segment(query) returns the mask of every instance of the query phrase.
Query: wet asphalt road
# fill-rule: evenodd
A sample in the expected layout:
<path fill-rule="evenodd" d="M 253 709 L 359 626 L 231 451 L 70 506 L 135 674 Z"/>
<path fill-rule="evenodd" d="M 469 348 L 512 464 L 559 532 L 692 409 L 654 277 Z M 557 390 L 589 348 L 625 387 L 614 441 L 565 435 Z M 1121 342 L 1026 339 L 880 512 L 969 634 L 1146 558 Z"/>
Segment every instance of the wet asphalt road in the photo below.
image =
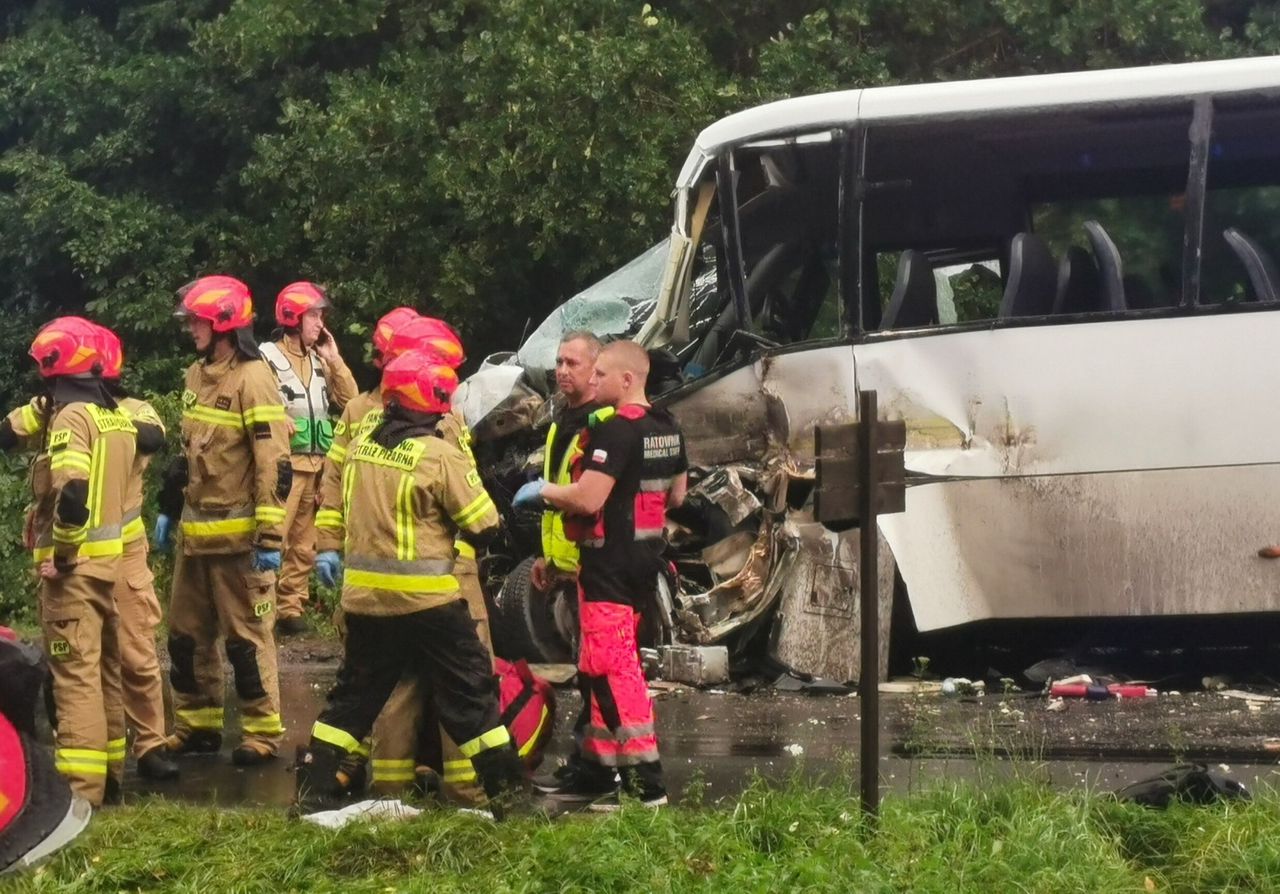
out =
<path fill-rule="evenodd" d="M 907 794 L 954 780 L 989 779 L 1029 774 L 1056 787 L 1108 791 L 1161 770 L 1179 757 L 1200 757 L 1229 767 L 1230 773 L 1251 787 L 1280 785 L 1280 769 L 1258 736 L 1269 727 L 1280 731 L 1280 702 L 1259 712 L 1228 699 L 1206 694 L 1136 704 L 1073 704 L 1067 714 L 1049 716 L 1040 698 L 947 700 L 937 696 L 883 695 L 880 770 L 884 795 Z M 659 739 L 669 788 L 677 799 L 691 782 L 705 786 L 704 802 L 734 796 L 759 775 L 778 782 L 794 776 L 857 786 L 859 702 L 855 696 L 809 696 L 761 690 L 749 695 L 688 689 L 660 695 L 657 704 Z M 223 755 L 182 758 L 183 776 L 176 782 L 152 783 L 137 778 L 130 764 L 126 798 L 150 792 L 193 802 L 227 805 L 288 805 L 294 782 L 288 769 L 294 745 L 304 742 L 335 670 L 332 663 L 283 665 L 280 684 L 288 733 L 280 761 L 247 771 L 233 767 L 227 758 L 233 742 L 225 743 Z M 580 704 L 575 688 L 561 686 L 555 734 L 543 770 L 569 752 L 571 724 Z M 1230 733 L 1254 745 L 1229 753 L 1215 753 L 1216 744 Z M 1130 759 L 1108 757 L 1110 738 L 1145 742 L 1142 752 L 1130 747 L 1115 748 Z"/>

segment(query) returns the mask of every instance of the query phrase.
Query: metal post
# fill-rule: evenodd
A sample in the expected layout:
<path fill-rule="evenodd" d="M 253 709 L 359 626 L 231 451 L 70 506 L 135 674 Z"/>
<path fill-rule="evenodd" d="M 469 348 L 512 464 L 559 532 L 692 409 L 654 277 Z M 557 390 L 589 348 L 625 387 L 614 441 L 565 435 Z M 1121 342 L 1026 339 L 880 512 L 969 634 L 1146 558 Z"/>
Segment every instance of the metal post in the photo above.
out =
<path fill-rule="evenodd" d="M 878 689 L 879 662 L 878 621 L 878 544 L 876 516 L 878 497 L 877 443 L 876 430 L 878 418 L 876 391 L 860 391 L 859 423 L 858 479 L 860 487 L 860 588 L 859 592 L 861 668 L 859 683 L 859 696 L 861 711 L 861 737 L 860 754 L 861 798 L 864 815 L 873 820 L 878 812 L 879 712 Z"/>

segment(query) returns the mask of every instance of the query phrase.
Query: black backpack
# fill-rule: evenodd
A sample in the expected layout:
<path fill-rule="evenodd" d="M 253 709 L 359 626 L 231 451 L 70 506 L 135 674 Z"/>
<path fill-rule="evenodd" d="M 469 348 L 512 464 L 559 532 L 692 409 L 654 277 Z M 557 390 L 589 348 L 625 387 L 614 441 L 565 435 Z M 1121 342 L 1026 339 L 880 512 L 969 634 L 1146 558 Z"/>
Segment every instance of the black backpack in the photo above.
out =
<path fill-rule="evenodd" d="M 1202 763 L 1177 764 L 1153 777 L 1129 784 L 1112 793 L 1117 800 L 1130 801 L 1157 809 L 1166 809 L 1175 799 L 1190 804 L 1209 804 L 1219 800 L 1251 800 L 1251 795 L 1243 784 Z"/>

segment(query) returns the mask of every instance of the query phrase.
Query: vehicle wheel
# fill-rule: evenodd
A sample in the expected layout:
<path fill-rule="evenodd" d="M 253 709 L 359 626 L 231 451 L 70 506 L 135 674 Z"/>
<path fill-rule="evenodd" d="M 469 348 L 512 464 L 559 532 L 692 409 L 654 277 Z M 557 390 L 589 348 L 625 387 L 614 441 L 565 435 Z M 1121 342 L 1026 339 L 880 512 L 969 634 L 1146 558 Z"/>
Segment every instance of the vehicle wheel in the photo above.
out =
<path fill-rule="evenodd" d="M 576 656 L 577 611 L 576 591 L 572 584 L 559 585 L 546 592 L 537 591 L 532 585 L 530 574 L 534 560 L 529 557 L 516 566 L 506 578 L 495 600 L 495 612 L 489 620 L 496 653 L 510 660 L 524 658 L 532 662 L 555 663 L 572 663 Z"/>

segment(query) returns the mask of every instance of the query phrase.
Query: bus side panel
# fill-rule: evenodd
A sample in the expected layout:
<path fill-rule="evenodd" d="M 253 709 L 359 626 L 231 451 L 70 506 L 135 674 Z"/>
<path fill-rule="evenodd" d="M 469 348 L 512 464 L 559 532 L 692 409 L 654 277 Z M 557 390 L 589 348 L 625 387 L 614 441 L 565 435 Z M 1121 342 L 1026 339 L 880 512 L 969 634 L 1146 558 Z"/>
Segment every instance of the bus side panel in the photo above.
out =
<path fill-rule="evenodd" d="M 908 590 L 919 629 L 930 630 L 984 619 L 1225 614 L 1279 609 L 1280 567 L 1255 557 L 1256 549 L 1280 538 L 1280 412 L 1269 399 L 1280 315 L 1265 312 L 1155 320 L 1131 320 L 924 336 L 855 347 L 859 384 L 877 390 L 884 416 L 908 421 L 908 472 L 942 478 L 909 487 L 906 513 L 880 519 Z"/>

